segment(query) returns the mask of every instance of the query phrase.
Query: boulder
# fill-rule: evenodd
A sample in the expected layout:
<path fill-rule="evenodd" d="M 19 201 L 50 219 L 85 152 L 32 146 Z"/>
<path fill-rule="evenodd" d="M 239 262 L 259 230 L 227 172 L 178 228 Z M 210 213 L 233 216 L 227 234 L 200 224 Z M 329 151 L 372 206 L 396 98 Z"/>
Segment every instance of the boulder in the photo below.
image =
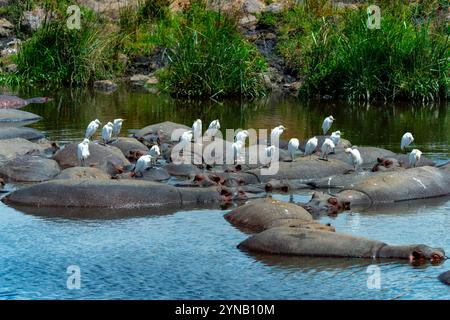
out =
<path fill-rule="evenodd" d="M 450 285 L 450 271 L 447 271 L 443 273 L 438 276 L 438 279 L 443 283 L 447 285 Z"/>
<path fill-rule="evenodd" d="M 28 124 L 36 122 L 41 120 L 43 118 L 40 116 L 29 112 L 13 109 L 4 109 L 0 108 L 0 125 L 5 124 L 9 125 L 8 126 L 20 124 Z"/>

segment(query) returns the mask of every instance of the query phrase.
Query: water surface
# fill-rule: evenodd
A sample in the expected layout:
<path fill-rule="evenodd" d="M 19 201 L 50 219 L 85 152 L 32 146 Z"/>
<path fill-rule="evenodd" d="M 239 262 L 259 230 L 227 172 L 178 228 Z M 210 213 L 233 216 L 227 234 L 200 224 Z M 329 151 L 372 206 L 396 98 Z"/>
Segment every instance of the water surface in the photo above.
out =
<path fill-rule="evenodd" d="M 450 268 L 449 260 L 438 266 L 413 266 L 405 262 L 350 259 L 287 257 L 248 254 L 237 249 L 236 245 L 248 236 L 230 225 L 223 218 L 224 211 L 218 208 L 149 215 L 144 212 L 112 213 L 102 220 L 96 215 L 54 215 L 41 209 L 22 212 L 0 203 L 0 299 L 284 299 L 450 299 L 450 289 L 439 282 L 437 276 Z M 123 134 L 152 123 L 169 120 L 190 125 L 197 117 L 207 122 L 219 117 L 223 128 L 270 128 L 279 124 L 287 126 L 286 138 L 297 137 L 302 140 L 320 133 L 321 120 L 331 113 L 337 119 L 333 127 L 345 133 L 345 137 L 355 144 L 378 146 L 398 150 L 400 137 L 406 131 L 413 132 L 418 147 L 428 156 L 440 162 L 450 158 L 449 143 L 450 105 L 422 106 L 383 105 L 357 106 L 340 103 L 311 102 L 304 103 L 294 99 L 269 98 L 254 102 L 227 101 L 221 104 L 211 101 L 175 101 L 170 98 L 123 90 L 109 95 L 86 90 L 64 91 L 51 94 L 56 99 L 49 104 L 28 106 L 23 109 L 43 116 L 44 120 L 30 126 L 42 130 L 51 139 L 65 142 L 81 140 L 88 121 L 97 118 L 104 122 L 119 117 L 125 118 Z M 450 198 L 410 202 L 366 212 L 346 212 L 335 218 L 323 217 L 319 221 L 333 224 L 338 231 L 398 244 L 423 243 L 450 251 Z M 81 268 L 81 290 L 68 290 L 66 268 L 75 264 Z M 381 269 L 381 290 L 367 288 L 367 267 L 374 264 Z M 309 201 L 310 192 L 294 194 L 294 201 Z M 21 91 L 22 96 L 44 95 L 49 93 L 34 91 Z M 289 200 L 289 195 L 275 195 L 278 199 Z"/>

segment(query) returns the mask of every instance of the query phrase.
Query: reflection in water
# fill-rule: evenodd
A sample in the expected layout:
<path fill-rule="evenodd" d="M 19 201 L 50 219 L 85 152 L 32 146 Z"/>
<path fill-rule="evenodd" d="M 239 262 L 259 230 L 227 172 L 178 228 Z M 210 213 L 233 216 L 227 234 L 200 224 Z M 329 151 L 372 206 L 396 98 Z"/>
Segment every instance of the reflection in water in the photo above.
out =
<path fill-rule="evenodd" d="M 228 128 L 272 128 L 280 123 L 289 128 L 282 137 L 287 140 L 291 137 L 296 137 L 303 141 L 312 136 L 320 134 L 322 119 L 332 113 L 336 120 L 331 129 L 338 130 L 344 133 L 343 137 L 349 140 L 356 145 L 365 145 L 378 146 L 400 151 L 399 145 L 400 139 L 404 132 L 411 131 L 416 139 L 414 145 L 428 155 L 445 159 L 449 157 L 450 125 L 449 104 L 420 106 L 398 104 L 361 106 L 339 102 L 321 101 L 311 101 L 305 102 L 292 98 L 267 97 L 254 102 L 241 102 L 237 100 L 228 100 L 220 103 L 210 100 L 190 101 L 173 99 L 167 96 L 161 96 L 140 92 L 131 92 L 123 88 L 109 95 L 86 89 L 62 90 L 58 92 L 41 92 L 37 91 L 17 92 L 24 97 L 51 95 L 56 99 L 48 104 L 27 106 L 24 110 L 41 115 L 45 119 L 32 126 L 48 133 L 51 139 L 66 141 L 79 140 L 84 134 L 86 125 L 93 119 L 98 118 L 104 123 L 114 118 L 125 118 L 124 131 L 141 128 L 146 125 L 169 120 L 185 124 L 190 126 L 197 118 L 202 118 L 205 127 L 214 119 L 220 119 L 223 129 Z"/>

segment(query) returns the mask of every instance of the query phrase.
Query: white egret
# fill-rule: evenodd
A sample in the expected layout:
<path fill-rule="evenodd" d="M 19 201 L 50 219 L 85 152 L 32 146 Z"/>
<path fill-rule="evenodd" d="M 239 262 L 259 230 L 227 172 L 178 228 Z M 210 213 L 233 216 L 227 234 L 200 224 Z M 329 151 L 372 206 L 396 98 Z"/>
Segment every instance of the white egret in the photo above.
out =
<path fill-rule="evenodd" d="M 270 146 L 265 148 L 266 157 L 270 160 L 269 161 L 268 165 L 270 166 L 271 162 L 274 160 L 275 154 L 275 150 L 277 148 L 273 145 Z"/>
<path fill-rule="evenodd" d="M 327 117 L 326 117 L 323 122 L 322 127 L 324 136 L 327 133 L 331 126 L 334 120 L 335 120 L 333 116 L 331 115 Z"/>
<path fill-rule="evenodd" d="M 192 140 L 193 136 L 193 132 L 192 130 L 188 130 L 183 133 L 180 139 L 180 144 L 181 142 L 182 146 L 187 146 Z"/>
<path fill-rule="evenodd" d="M 236 163 L 241 152 L 241 150 L 244 144 L 243 141 L 239 140 L 232 144 L 232 149 L 234 162 L 236 165 Z"/>
<path fill-rule="evenodd" d="M 83 167 L 85 166 L 85 162 L 86 160 L 90 155 L 89 148 L 89 144 L 90 140 L 86 138 L 82 142 L 78 144 L 77 151 L 77 159 Z"/>
<path fill-rule="evenodd" d="M 271 134 L 271 144 L 273 145 L 275 140 L 279 141 L 279 139 L 282 134 L 287 128 L 286 128 L 282 125 L 280 125 L 272 129 Z"/>
<path fill-rule="evenodd" d="M 330 138 L 326 138 L 321 148 L 322 153 L 322 157 L 323 159 L 328 160 L 328 154 L 332 152 L 332 151 L 335 147 L 334 143 L 333 142 Z"/>
<path fill-rule="evenodd" d="M 422 153 L 419 149 L 413 149 L 409 155 L 409 163 L 411 167 L 416 167 L 417 164 L 420 160 Z"/>
<path fill-rule="evenodd" d="M 401 150 L 405 150 L 405 148 L 409 146 L 414 140 L 413 136 L 409 131 L 402 136 L 401 143 Z"/>
<path fill-rule="evenodd" d="M 297 138 L 293 138 L 289 140 L 288 146 L 288 150 L 291 156 L 292 160 L 293 162 L 294 160 L 294 156 L 296 151 L 298 150 L 300 142 L 299 141 Z"/>
<path fill-rule="evenodd" d="M 363 164 L 363 160 L 359 151 L 359 150 L 354 147 L 350 148 L 346 148 L 345 151 L 346 153 L 350 154 L 355 171 L 359 168 L 358 167 L 362 165 Z"/>
<path fill-rule="evenodd" d="M 138 172 L 142 178 L 144 172 L 147 168 L 151 167 L 152 159 L 153 158 L 149 155 L 142 155 L 137 161 L 134 170 L 135 177 Z"/>
<path fill-rule="evenodd" d="M 235 138 L 236 141 L 240 141 L 244 143 L 246 138 L 250 135 L 249 134 L 247 130 L 243 130 L 239 131 L 236 135 Z"/>
<path fill-rule="evenodd" d="M 121 130 L 122 124 L 124 120 L 125 119 L 118 118 L 113 121 L 113 130 L 112 135 L 117 138 L 118 138 L 119 135 Z"/>
<path fill-rule="evenodd" d="M 314 137 L 310 139 L 306 142 L 304 156 L 310 155 L 311 156 L 315 151 L 318 145 L 318 141 L 317 137 Z"/>
<path fill-rule="evenodd" d="M 210 136 L 212 139 L 213 141 L 215 137 L 220 129 L 221 128 L 220 123 L 218 119 L 216 119 L 211 122 L 206 133 L 206 135 Z"/>
<path fill-rule="evenodd" d="M 114 127 L 113 123 L 109 122 L 103 127 L 102 132 L 102 139 L 104 144 L 107 144 L 111 139 L 113 128 Z"/>
<path fill-rule="evenodd" d="M 336 145 L 334 146 L 338 146 L 339 143 L 341 138 L 341 132 L 339 131 L 335 131 L 334 133 L 333 131 L 330 137 L 330 138 L 333 142 Z"/>
<path fill-rule="evenodd" d="M 193 124 L 192 129 L 194 140 L 195 142 L 199 142 L 200 139 L 201 141 L 202 131 L 202 121 L 199 119 L 197 119 Z"/>
<path fill-rule="evenodd" d="M 160 149 L 158 145 L 153 145 L 150 149 L 148 153 L 148 155 L 150 155 L 154 161 L 155 163 L 157 159 L 160 155 L 161 154 Z"/>
<path fill-rule="evenodd" d="M 94 119 L 96 120 L 90 122 L 86 130 L 85 137 L 87 139 L 89 139 L 94 135 L 98 128 L 101 123 L 98 119 Z"/>

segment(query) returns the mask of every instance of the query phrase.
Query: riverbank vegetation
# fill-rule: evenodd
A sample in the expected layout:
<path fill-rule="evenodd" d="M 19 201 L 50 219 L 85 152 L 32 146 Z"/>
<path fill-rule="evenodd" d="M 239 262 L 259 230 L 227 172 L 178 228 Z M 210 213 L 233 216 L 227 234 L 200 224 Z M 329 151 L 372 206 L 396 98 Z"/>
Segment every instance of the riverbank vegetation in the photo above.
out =
<path fill-rule="evenodd" d="M 257 97 L 268 93 L 266 77 L 270 63 L 245 34 L 248 27 L 238 23 L 242 15 L 239 11 L 212 10 L 203 0 L 195 0 L 182 10 L 173 11 L 170 7 L 171 0 L 140 0 L 138 6 L 121 8 L 118 18 L 111 19 L 82 7 L 82 30 L 68 30 L 65 23 L 67 16 L 65 9 L 69 3 L 49 0 L 24 0 L 21 6 L 13 5 L 6 14 L 16 24 L 22 11 L 38 4 L 55 13 L 24 41 L 18 54 L 8 58 L 17 65 L 17 72 L 0 75 L 0 82 L 87 86 L 100 79 L 122 78 L 126 73 L 126 65 L 119 56 L 126 55 L 128 63 L 138 56 L 151 56 L 157 50 L 163 53 L 166 64 L 154 73 L 159 79 L 159 89 L 172 95 L 193 97 L 204 96 L 217 98 L 226 96 Z M 448 4 L 441 0 L 401 1 L 374 1 L 381 9 L 381 29 L 367 29 L 367 4 L 360 3 L 349 6 L 337 6 L 333 1 L 319 0 L 306 0 L 299 3 L 291 3 L 278 12 L 269 11 L 256 14 L 255 30 L 269 26 L 276 35 L 275 53 L 281 57 L 288 70 L 302 83 L 299 90 L 305 97 L 321 97 L 325 95 L 346 100 L 405 100 L 432 101 L 449 98 L 449 30 L 446 15 Z M 24 32 L 19 26 L 16 31 L 19 36 Z"/>

